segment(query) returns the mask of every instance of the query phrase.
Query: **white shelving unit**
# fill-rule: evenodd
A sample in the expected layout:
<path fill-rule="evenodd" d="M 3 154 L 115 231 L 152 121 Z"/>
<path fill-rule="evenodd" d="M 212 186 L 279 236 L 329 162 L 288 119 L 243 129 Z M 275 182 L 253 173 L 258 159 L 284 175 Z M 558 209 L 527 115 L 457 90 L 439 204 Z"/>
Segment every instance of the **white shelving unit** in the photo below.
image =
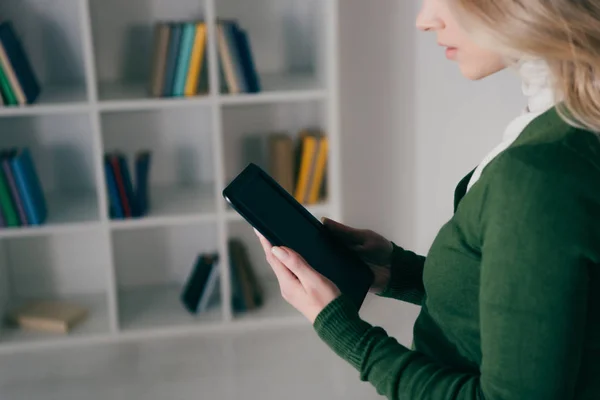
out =
<path fill-rule="evenodd" d="M 310 208 L 316 216 L 341 217 L 337 67 L 338 0 L 47 0 L 8 0 L 0 3 L 0 13 L 15 24 L 45 91 L 35 105 L 17 108 L 0 108 L 0 147 L 25 146 L 30 147 L 49 203 L 49 221 L 44 226 L 0 229 L 0 313 L 30 297 L 70 298 L 90 307 L 90 318 L 67 336 L 55 336 L 5 328 L 0 333 L 0 354 L 51 347 L 84 345 L 209 332 L 303 325 L 305 320 L 280 298 L 279 291 L 251 228 L 228 207 L 220 194 L 228 182 L 244 167 L 241 154 L 243 135 L 286 131 L 295 136 L 302 129 L 317 127 L 323 129 L 330 138 L 327 202 Z M 157 21 L 205 19 L 209 30 L 208 43 L 210 94 L 191 98 L 150 98 L 146 89 L 150 74 L 153 27 Z M 140 149 L 153 151 L 151 211 L 146 218 L 116 221 L 109 218 L 102 154 L 117 148 L 130 156 Z M 228 95 L 220 93 L 215 26 L 216 18 L 236 18 L 249 34 L 264 90 L 259 94 Z M 244 240 L 266 293 L 264 308 L 238 316 L 232 311 L 227 241 L 235 236 Z M 198 252 L 218 252 L 222 270 L 218 304 L 199 317 L 188 315 L 177 298 Z"/>

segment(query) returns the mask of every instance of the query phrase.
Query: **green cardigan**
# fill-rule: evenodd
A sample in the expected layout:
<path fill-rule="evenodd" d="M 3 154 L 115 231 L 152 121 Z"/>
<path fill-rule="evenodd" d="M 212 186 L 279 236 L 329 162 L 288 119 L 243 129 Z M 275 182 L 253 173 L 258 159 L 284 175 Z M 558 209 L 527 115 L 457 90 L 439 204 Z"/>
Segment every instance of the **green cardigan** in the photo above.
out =
<path fill-rule="evenodd" d="M 600 142 L 595 134 L 571 127 L 561 120 L 554 108 L 532 122 L 512 145 L 486 166 L 479 179 L 465 195 L 469 175 L 463 179 L 456 190 L 454 215 L 440 230 L 426 259 L 395 245 L 391 281 L 382 295 L 423 305 L 414 327 L 414 351 L 401 345 L 381 328 L 372 326 L 360 318 L 356 309 L 343 294 L 321 312 L 314 324 L 317 333 L 334 351 L 357 369 L 362 380 L 369 381 L 379 393 L 390 399 L 442 399 L 531 400 L 600 399 Z"/>

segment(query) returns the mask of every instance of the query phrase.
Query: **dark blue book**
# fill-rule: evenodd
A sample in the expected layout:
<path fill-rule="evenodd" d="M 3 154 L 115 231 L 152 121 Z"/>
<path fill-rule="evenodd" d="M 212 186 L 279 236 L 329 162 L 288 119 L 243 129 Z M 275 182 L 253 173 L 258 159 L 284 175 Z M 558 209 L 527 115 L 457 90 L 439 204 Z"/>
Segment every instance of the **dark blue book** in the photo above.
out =
<path fill-rule="evenodd" d="M 151 154 L 148 150 L 140 153 L 136 156 L 135 165 L 136 182 L 135 195 L 136 203 L 134 207 L 134 215 L 139 217 L 147 215 L 149 207 L 149 176 L 151 161 Z"/>
<path fill-rule="evenodd" d="M 11 167 L 19 194 L 23 201 L 24 207 L 28 222 L 32 225 L 40 225 L 44 223 L 47 217 L 47 210 L 46 203 L 42 188 L 32 159 L 29 150 L 26 148 L 19 151 L 11 161 Z"/>
<path fill-rule="evenodd" d="M 115 176 L 110 161 L 107 156 L 104 161 L 105 179 L 106 179 L 107 191 L 109 203 L 110 214 L 111 218 L 120 219 L 124 219 L 124 214 L 122 206 L 120 200 L 118 189 Z"/>
<path fill-rule="evenodd" d="M 180 297 L 181 302 L 190 313 L 195 314 L 198 312 L 201 298 L 208 280 L 210 276 L 213 266 L 216 262 L 218 256 L 209 254 L 202 254 L 197 257 L 194 267 L 185 284 Z"/>
<path fill-rule="evenodd" d="M 134 210 L 135 206 L 135 196 L 130 172 L 127 160 L 123 154 L 118 154 L 117 156 L 121 175 L 125 191 L 126 199 L 131 208 L 131 212 L 132 216 L 136 215 Z"/>
<path fill-rule="evenodd" d="M 245 80 L 246 80 L 249 93 L 259 93 L 261 90 L 260 78 L 257 72 L 248 35 L 246 31 L 242 29 L 236 24 L 235 26 L 235 35 L 238 49 L 239 49 L 240 58 L 243 69 Z"/>
<path fill-rule="evenodd" d="M 32 104 L 36 100 L 40 93 L 41 89 L 37 78 L 21 43 L 16 34 L 10 21 L 6 21 L 0 24 L 0 40 L 19 83 L 22 88 L 28 104 Z"/>
<path fill-rule="evenodd" d="M 248 84 L 245 77 L 242 63 L 242 59 L 237 43 L 236 32 L 237 26 L 235 22 L 223 22 L 225 38 L 227 42 L 227 46 L 230 51 L 231 59 L 235 73 L 237 82 L 239 83 L 240 93 L 248 93 Z"/>
<path fill-rule="evenodd" d="M 177 63 L 179 56 L 181 37 L 183 32 L 183 26 L 179 23 L 173 23 L 171 26 L 171 33 L 169 38 L 169 42 L 166 61 L 166 66 L 163 85 L 163 96 L 169 96 L 173 95 L 173 89 L 175 82 L 175 78 L 177 66 Z"/>

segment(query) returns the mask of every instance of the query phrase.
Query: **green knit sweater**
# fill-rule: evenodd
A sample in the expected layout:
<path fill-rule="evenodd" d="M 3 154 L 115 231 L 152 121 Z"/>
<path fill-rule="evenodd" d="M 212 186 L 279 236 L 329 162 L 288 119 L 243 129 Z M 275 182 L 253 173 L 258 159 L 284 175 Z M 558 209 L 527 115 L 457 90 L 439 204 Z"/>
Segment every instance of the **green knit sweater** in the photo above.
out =
<path fill-rule="evenodd" d="M 592 133 L 569 127 L 553 108 L 532 122 L 512 145 L 486 166 L 479 180 L 465 195 L 467 175 L 455 192 L 455 214 L 440 230 L 426 259 L 396 246 L 393 257 L 391 282 L 382 295 L 423 305 L 414 328 L 414 351 L 404 347 L 380 328 L 364 322 L 344 294 L 323 309 L 314 324 L 317 333 L 331 348 L 359 371 L 361 379 L 370 382 L 379 393 L 390 399 L 442 399 L 531 400 L 600 399 L 600 141 Z"/>

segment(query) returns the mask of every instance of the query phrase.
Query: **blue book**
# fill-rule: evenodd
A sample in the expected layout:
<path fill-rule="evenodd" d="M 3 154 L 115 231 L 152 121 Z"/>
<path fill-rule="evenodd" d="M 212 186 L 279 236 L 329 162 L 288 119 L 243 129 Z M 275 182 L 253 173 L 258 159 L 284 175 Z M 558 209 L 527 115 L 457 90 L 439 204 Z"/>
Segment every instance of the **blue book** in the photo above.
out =
<path fill-rule="evenodd" d="M 40 86 L 29 60 L 16 34 L 10 21 L 6 21 L 0 24 L 0 40 L 19 83 L 22 88 L 28 104 L 34 103 L 41 91 Z"/>
<path fill-rule="evenodd" d="M 11 159 L 18 153 L 16 148 L 7 151 L 2 159 L 2 168 L 3 172 L 8 184 L 11 197 L 12 201 L 15 206 L 19 220 L 20 226 L 27 226 L 28 224 L 27 217 L 25 211 L 23 199 L 21 197 L 18 190 L 11 165 Z"/>
<path fill-rule="evenodd" d="M 151 159 L 151 153 L 147 151 L 140 153 L 136 156 L 135 164 L 136 184 L 135 193 L 136 203 L 134 207 L 134 216 L 139 216 L 139 217 L 147 215 L 149 207 L 149 175 Z"/>
<path fill-rule="evenodd" d="M 184 96 L 185 89 L 188 73 L 191 55 L 194 44 L 194 42 L 196 31 L 196 23 L 184 23 L 182 29 L 181 38 L 177 60 L 174 82 L 174 86 L 172 90 L 173 95 L 180 97 Z"/>
<path fill-rule="evenodd" d="M 233 22 L 223 22 L 225 36 L 227 43 L 227 47 L 229 48 L 237 82 L 239 83 L 240 91 L 242 93 L 248 93 L 248 85 L 243 71 L 242 60 L 241 55 L 238 48 L 236 37 L 236 24 Z"/>
<path fill-rule="evenodd" d="M 166 66 L 163 85 L 163 96 L 170 96 L 173 94 L 172 90 L 174 86 L 174 82 L 176 71 L 178 56 L 180 48 L 181 36 L 183 31 L 181 23 L 173 23 L 171 26 L 171 33 L 169 38 L 169 42 L 166 61 Z"/>
<path fill-rule="evenodd" d="M 204 291 L 214 265 L 217 259 L 217 255 L 200 254 L 197 258 L 191 273 L 188 278 L 181 294 L 180 299 L 185 308 L 192 314 L 196 314 L 199 310 L 201 298 Z"/>
<path fill-rule="evenodd" d="M 47 209 L 42 187 L 40 182 L 32 159 L 29 150 L 26 148 L 19 151 L 11 161 L 11 167 L 19 194 L 23 201 L 24 207 L 28 222 L 32 225 L 41 225 L 46 221 L 47 215 Z"/>
<path fill-rule="evenodd" d="M 124 187 L 127 200 L 131 208 L 131 212 L 132 216 L 136 216 L 135 207 L 135 198 L 131 176 L 128 164 L 126 159 L 124 155 L 118 154 L 117 156 Z"/>
<path fill-rule="evenodd" d="M 247 84 L 249 93 L 259 93 L 261 90 L 260 79 L 256 69 L 249 39 L 247 32 L 236 25 L 235 28 L 235 34 L 237 45 L 238 47 L 244 74 Z"/>
<path fill-rule="evenodd" d="M 111 165 L 110 161 L 105 156 L 104 164 L 105 176 L 107 188 L 108 197 L 110 208 L 110 213 L 111 217 L 118 219 L 124 219 L 124 214 L 120 199 L 114 172 Z"/>

